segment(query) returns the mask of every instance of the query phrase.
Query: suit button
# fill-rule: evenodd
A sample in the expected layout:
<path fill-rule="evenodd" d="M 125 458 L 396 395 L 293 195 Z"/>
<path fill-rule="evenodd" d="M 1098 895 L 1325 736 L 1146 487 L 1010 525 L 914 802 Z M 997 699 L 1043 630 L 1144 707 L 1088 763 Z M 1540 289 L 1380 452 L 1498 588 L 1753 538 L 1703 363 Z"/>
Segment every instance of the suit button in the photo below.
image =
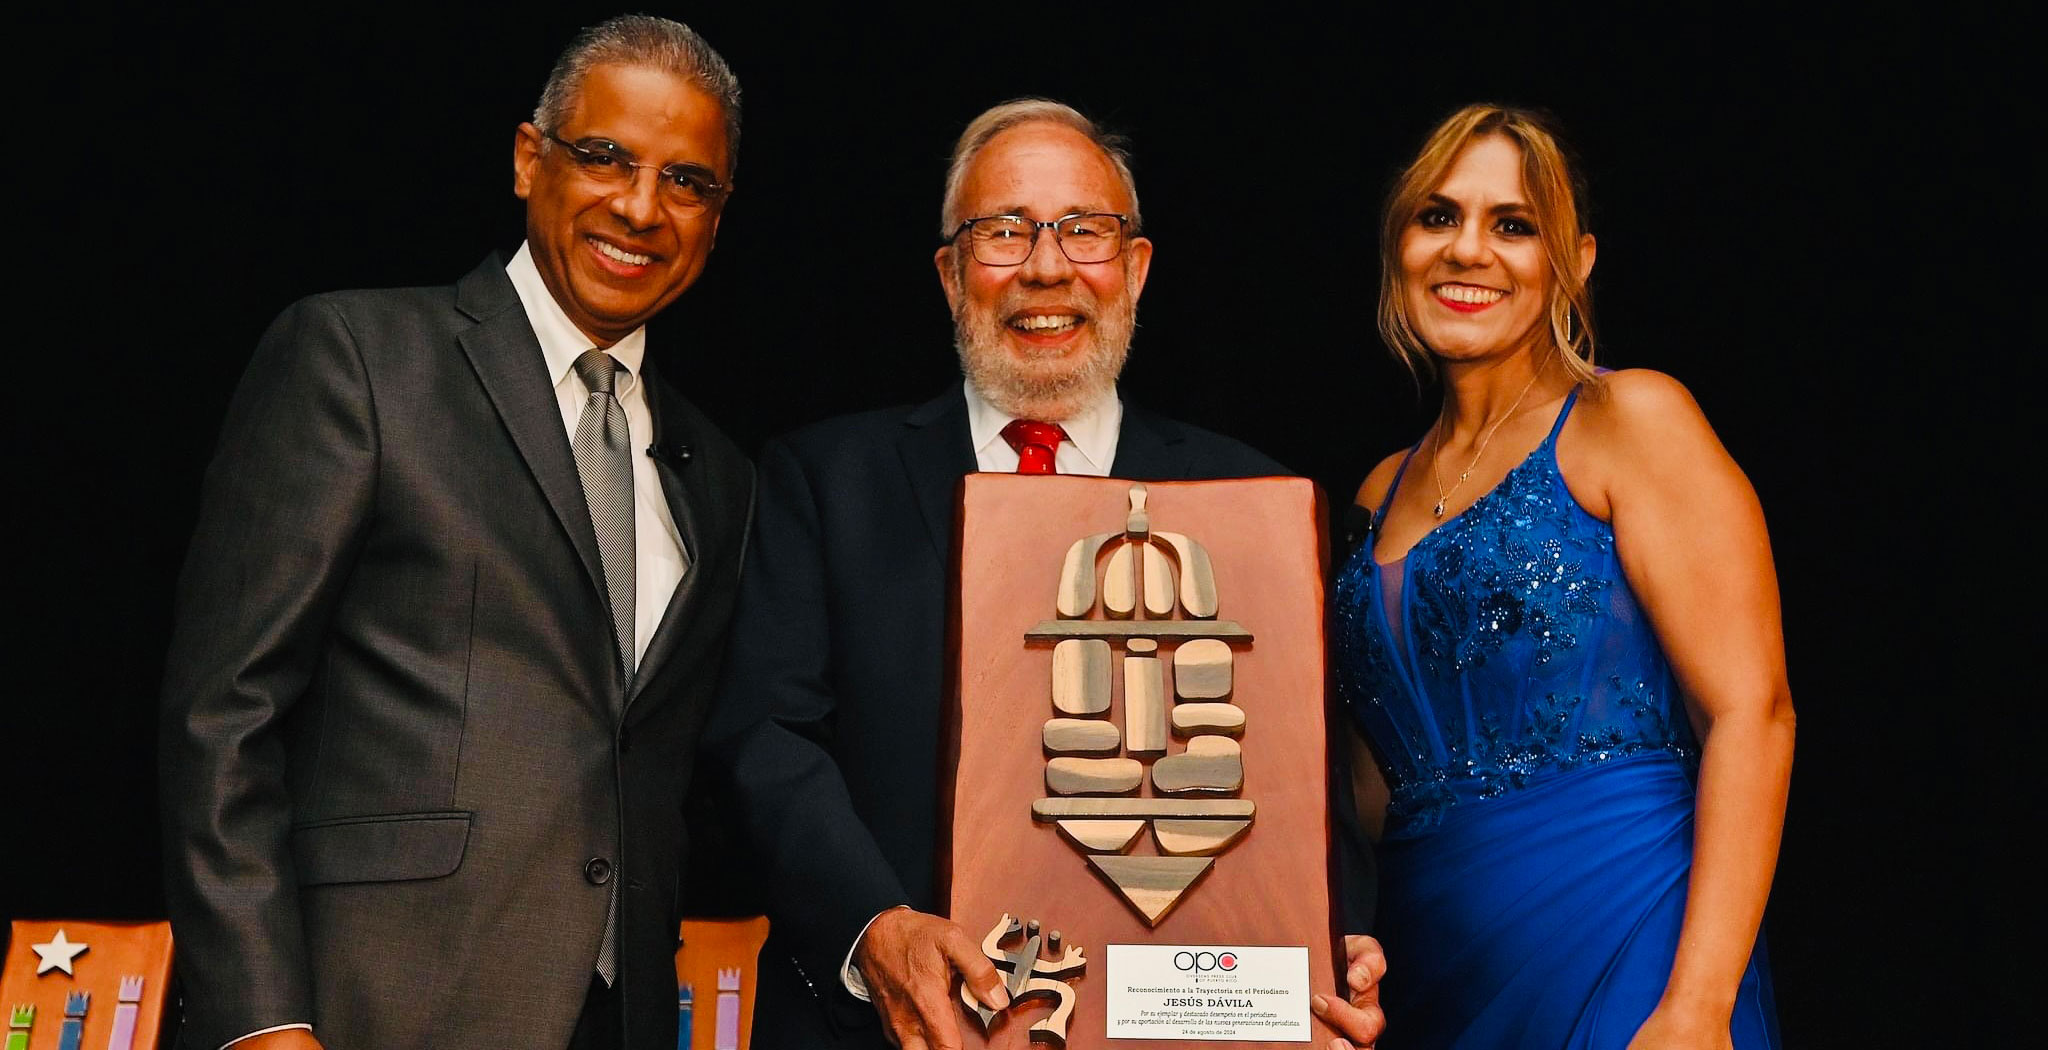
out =
<path fill-rule="evenodd" d="M 584 873 L 588 882 L 594 885 L 604 885 L 611 879 L 613 872 L 613 866 L 607 859 L 600 857 L 591 859 L 587 862 L 584 868 Z"/>

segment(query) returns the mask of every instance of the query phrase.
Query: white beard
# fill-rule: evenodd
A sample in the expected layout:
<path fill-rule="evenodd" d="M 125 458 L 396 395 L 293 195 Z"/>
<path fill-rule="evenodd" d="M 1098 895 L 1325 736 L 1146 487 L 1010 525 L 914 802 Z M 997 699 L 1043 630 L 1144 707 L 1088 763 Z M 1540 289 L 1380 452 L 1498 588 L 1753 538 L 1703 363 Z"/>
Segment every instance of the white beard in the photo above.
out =
<path fill-rule="evenodd" d="M 983 310 L 968 304 L 954 314 L 957 352 L 966 378 L 989 404 L 1014 417 L 1059 423 L 1071 418 L 1109 394 L 1126 360 L 1135 329 L 1136 301 L 1128 294 L 1115 301 L 1079 311 L 1087 322 L 1079 345 L 1040 355 L 1013 342 L 1003 318 L 1015 310 L 1005 303 Z"/>

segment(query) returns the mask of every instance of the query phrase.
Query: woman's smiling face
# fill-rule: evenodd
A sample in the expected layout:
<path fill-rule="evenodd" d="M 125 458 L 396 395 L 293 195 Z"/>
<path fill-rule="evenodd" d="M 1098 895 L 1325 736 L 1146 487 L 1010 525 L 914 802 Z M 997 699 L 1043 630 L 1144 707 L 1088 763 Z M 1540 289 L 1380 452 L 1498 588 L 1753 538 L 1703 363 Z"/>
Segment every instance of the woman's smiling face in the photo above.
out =
<path fill-rule="evenodd" d="M 1517 349 L 1541 334 L 1554 281 L 1522 177 L 1523 150 L 1507 136 L 1492 133 L 1472 140 L 1461 151 L 1443 180 L 1422 202 L 1399 238 L 1402 291 L 1414 331 L 1440 359 L 1474 360 Z"/>

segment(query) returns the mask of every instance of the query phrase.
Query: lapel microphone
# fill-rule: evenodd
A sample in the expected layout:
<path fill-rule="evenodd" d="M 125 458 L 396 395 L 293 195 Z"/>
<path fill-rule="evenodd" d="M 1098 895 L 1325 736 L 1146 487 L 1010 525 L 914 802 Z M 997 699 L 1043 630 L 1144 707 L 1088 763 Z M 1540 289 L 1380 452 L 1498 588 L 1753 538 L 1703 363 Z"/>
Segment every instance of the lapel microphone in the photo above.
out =
<path fill-rule="evenodd" d="M 687 465 L 693 457 L 693 450 L 689 445 L 677 443 L 658 443 L 647 446 L 646 454 L 658 462 L 675 469 L 680 469 Z"/>

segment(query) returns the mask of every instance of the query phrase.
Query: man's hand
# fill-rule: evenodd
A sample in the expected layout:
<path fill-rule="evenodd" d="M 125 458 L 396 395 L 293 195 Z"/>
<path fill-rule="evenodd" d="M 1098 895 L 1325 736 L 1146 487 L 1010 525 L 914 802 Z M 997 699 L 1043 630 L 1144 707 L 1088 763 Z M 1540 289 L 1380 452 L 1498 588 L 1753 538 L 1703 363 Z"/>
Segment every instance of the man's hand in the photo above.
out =
<path fill-rule="evenodd" d="M 958 970 L 978 999 L 995 1010 L 1007 1007 L 1010 1000 L 996 968 L 982 953 L 978 944 L 957 924 L 942 918 L 901 907 L 882 913 L 870 925 L 856 949 L 855 960 L 891 1042 L 905 1050 L 960 1050 L 959 1018 L 961 1010 L 951 988 L 953 971 Z"/>
<path fill-rule="evenodd" d="M 1322 995 L 1312 996 L 1311 1007 L 1318 1017 L 1345 1036 L 1332 1041 L 1329 1050 L 1370 1050 L 1386 1023 L 1379 1004 L 1379 983 L 1386 970 L 1386 961 L 1380 945 L 1374 938 L 1347 934 L 1345 941 L 1347 960 L 1346 980 L 1348 1001 Z"/>
<path fill-rule="evenodd" d="M 311 1031 L 304 1029 L 287 1029 L 253 1036 L 228 1044 L 227 1050 L 324 1050 Z"/>

